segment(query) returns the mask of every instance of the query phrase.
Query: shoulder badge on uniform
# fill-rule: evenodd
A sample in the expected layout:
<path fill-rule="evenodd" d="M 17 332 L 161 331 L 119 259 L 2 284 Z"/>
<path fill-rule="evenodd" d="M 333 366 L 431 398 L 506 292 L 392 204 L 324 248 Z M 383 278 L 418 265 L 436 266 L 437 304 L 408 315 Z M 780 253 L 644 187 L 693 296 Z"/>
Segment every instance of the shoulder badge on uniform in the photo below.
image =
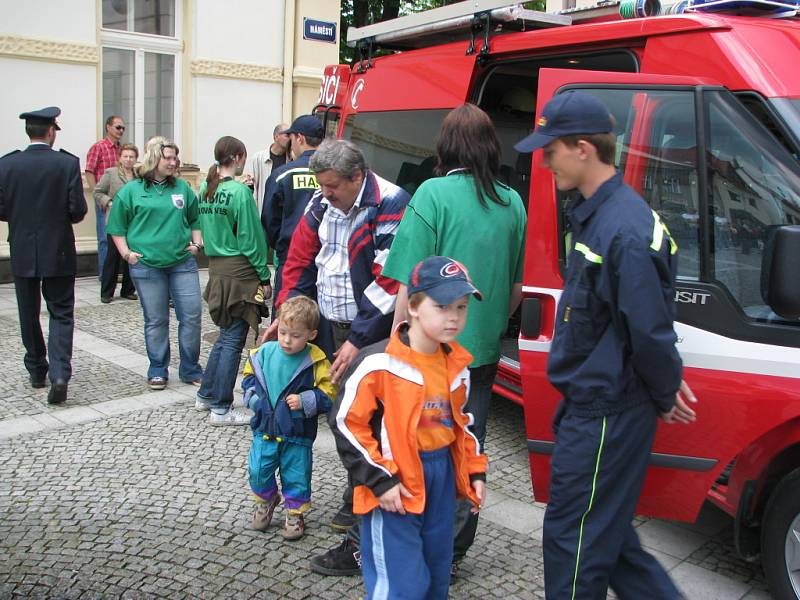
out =
<path fill-rule="evenodd" d="M 76 159 L 80 160 L 79 157 L 62 148 L 58 151 Z"/>
<path fill-rule="evenodd" d="M 19 149 L 16 149 L 6 154 L 1 157 L 0 158 L 4 158 L 15 154 L 21 152 Z"/>

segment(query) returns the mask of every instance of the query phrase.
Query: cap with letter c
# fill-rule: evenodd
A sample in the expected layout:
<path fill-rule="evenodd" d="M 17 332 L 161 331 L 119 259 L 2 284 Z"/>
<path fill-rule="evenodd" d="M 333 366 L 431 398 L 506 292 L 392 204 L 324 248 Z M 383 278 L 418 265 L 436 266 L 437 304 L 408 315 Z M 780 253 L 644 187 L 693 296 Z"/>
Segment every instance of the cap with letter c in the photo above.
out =
<path fill-rule="evenodd" d="M 431 256 L 418 263 L 411 271 L 407 287 L 408 296 L 421 291 L 433 299 L 437 304 L 446 305 L 450 304 L 462 297 L 472 295 L 478 300 L 482 300 L 482 296 L 478 289 L 474 286 L 466 268 L 460 263 L 451 258 L 443 256 Z"/>
<path fill-rule="evenodd" d="M 515 150 L 522 153 L 532 152 L 547 145 L 558 138 L 574 135 L 584 135 L 613 132 L 614 126 L 613 119 L 606 105 L 594 96 L 585 92 L 570 90 L 554 97 L 546 104 L 538 120 L 535 132 L 514 145 Z"/>

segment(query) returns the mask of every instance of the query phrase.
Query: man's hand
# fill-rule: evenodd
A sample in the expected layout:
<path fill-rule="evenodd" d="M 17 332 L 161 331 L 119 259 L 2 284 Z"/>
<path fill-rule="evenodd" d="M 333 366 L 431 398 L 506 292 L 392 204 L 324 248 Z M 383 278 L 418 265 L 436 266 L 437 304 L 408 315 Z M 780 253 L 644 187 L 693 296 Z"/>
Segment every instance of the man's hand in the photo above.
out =
<path fill-rule="evenodd" d="M 396 512 L 402 515 L 407 514 L 402 503 L 402 497 L 410 498 L 414 496 L 400 483 L 398 483 L 378 497 L 380 508 L 385 511 L 390 512 Z"/>
<path fill-rule="evenodd" d="M 676 396 L 675 404 L 672 410 L 667 413 L 662 413 L 661 416 L 665 423 L 670 424 L 678 423 L 687 424 L 696 421 L 696 414 L 694 410 L 690 408 L 687 402 L 694 403 L 698 403 L 696 398 L 686 382 L 682 380 L 680 388 Z"/>
<path fill-rule="evenodd" d="M 262 291 L 264 299 L 266 300 L 272 297 L 273 291 L 271 284 L 264 284 L 266 285 L 262 285 Z"/>
<path fill-rule="evenodd" d="M 348 341 L 345 341 L 338 351 L 334 353 L 335 359 L 331 367 L 330 374 L 332 383 L 338 384 L 345 371 L 358 352 L 358 348 Z"/>
<path fill-rule="evenodd" d="M 470 508 L 471 514 L 478 514 L 480 510 L 483 506 L 485 501 L 486 493 L 486 489 L 484 480 L 475 480 L 471 484 L 479 500 L 479 504 Z"/>
<path fill-rule="evenodd" d="M 144 255 L 140 253 L 129 251 L 125 259 L 129 265 L 134 265 L 138 263 L 140 258 Z"/>
<path fill-rule="evenodd" d="M 277 339 L 278 320 L 276 320 L 268 326 L 259 339 L 259 345 L 269 341 Z"/>
<path fill-rule="evenodd" d="M 300 410 L 301 406 L 301 400 L 299 394 L 290 394 L 286 396 L 286 402 L 290 409 L 295 410 Z"/>

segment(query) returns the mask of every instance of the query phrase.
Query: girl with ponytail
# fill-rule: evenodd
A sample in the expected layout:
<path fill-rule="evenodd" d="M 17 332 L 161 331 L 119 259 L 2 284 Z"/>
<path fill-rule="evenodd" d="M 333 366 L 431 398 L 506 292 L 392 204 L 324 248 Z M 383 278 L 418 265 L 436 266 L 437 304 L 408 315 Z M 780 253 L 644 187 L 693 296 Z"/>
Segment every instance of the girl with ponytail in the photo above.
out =
<path fill-rule="evenodd" d="M 240 410 L 232 409 L 233 390 L 247 333 L 251 327 L 257 335 L 261 317 L 266 315 L 265 301 L 271 296 L 270 275 L 267 265 L 267 246 L 252 192 L 249 188 L 235 179 L 242 171 L 248 157 L 244 144 L 235 137 L 225 136 L 217 141 L 214 150 L 214 162 L 209 168 L 206 180 L 201 184 L 199 206 L 201 230 L 209 263 L 209 280 L 204 294 L 212 320 L 221 330 L 210 353 L 203 382 L 198 392 L 195 407 L 199 410 L 210 410 L 209 421 L 211 425 L 249 425 L 250 415 Z"/>

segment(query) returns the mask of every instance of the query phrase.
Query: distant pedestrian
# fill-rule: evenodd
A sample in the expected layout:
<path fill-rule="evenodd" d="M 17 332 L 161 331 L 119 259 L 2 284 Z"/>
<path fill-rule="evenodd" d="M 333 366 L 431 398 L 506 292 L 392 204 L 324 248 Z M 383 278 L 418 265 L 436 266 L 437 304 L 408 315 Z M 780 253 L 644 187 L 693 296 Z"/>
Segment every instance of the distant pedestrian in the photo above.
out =
<path fill-rule="evenodd" d="M 396 329 L 389 340 L 363 348 L 351 366 L 329 419 L 341 458 L 355 486 L 353 497 L 353 511 L 362 516 L 361 535 L 361 565 L 368 598 L 423 598 L 443 600 L 448 597 L 453 546 L 452 542 L 456 497 L 468 499 L 477 513 L 484 501 L 487 461 L 468 427 L 471 417 L 463 412 L 469 387 L 471 355 L 455 341 L 467 321 L 469 296 L 481 297 L 462 266 L 448 257 L 433 256 L 415 266 L 408 277 L 408 321 Z"/>
<path fill-rule="evenodd" d="M 324 131 L 321 121 L 313 115 L 303 115 L 294 120 L 293 125 L 280 133 L 289 136 L 295 157 L 292 161 L 273 171 L 267 184 L 261 217 L 268 244 L 274 249 L 277 260 L 274 291 L 276 296 L 280 293 L 283 267 L 287 259 L 291 237 L 312 196 L 319 186 L 314 175 L 309 168 L 309 161 L 324 138 Z"/>
<path fill-rule="evenodd" d="M 250 484 L 257 501 L 253 519 L 253 529 L 265 531 L 281 498 L 276 479 L 276 471 L 280 474 L 286 516 L 282 536 L 289 541 L 299 539 L 305 532 L 304 514 L 311 508 L 312 446 L 317 434 L 318 415 L 329 412 L 336 389 L 330 379 L 330 363 L 322 350 L 310 342 L 316 337 L 320 311 L 315 302 L 304 296 L 295 296 L 282 304 L 278 318 L 278 339 L 264 344 L 251 352 L 243 373 L 243 388 L 245 392 L 245 404 L 256 413 L 252 421 L 253 439 L 248 461 Z"/>
<path fill-rule="evenodd" d="M 121 149 L 120 159 L 117 165 L 106 170 L 94 189 L 95 208 L 104 214 L 107 222 L 114 196 L 123 186 L 135 177 L 134 167 L 138 157 L 138 148 L 132 144 L 124 144 Z M 116 288 L 118 275 L 122 273 L 122 284 L 120 297 L 132 300 L 138 299 L 130 276 L 128 263 L 123 260 L 109 235 L 106 258 L 101 273 L 101 303 L 111 303 Z"/>
<path fill-rule="evenodd" d="M 254 154 L 247 163 L 243 173 L 243 182 L 252 188 L 257 208 L 257 213 L 261 216 L 267 185 L 267 181 L 273 172 L 290 160 L 288 151 L 289 147 L 289 135 L 283 132 L 290 126 L 281 122 L 273 128 L 272 135 L 273 140 L 269 147 Z"/>
<path fill-rule="evenodd" d="M 232 408 L 234 387 L 247 334 L 251 328 L 257 336 L 261 318 L 267 314 L 265 300 L 271 297 L 270 274 L 267 264 L 267 248 L 251 190 L 235 178 L 241 173 L 247 158 L 245 145 L 235 137 L 225 136 L 216 141 L 214 151 L 215 163 L 209 168 L 206 180 L 201 185 L 199 197 L 200 226 L 206 254 L 209 260 L 209 279 L 204 294 L 212 320 L 221 329 L 210 353 L 202 384 L 198 390 L 195 407 L 199 410 L 209 410 L 209 424 L 214 425 L 247 425 L 251 416 L 244 411 Z"/>
<path fill-rule="evenodd" d="M 26 350 L 24 360 L 32 388 L 44 388 L 49 373 L 51 385 L 48 395 L 48 403 L 59 404 L 66 401 L 68 385 L 72 372 L 71 364 L 74 323 L 74 288 L 77 260 L 72 224 L 80 222 L 88 211 L 83 191 L 78 158 L 62 150 L 56 153 L 52 149 L 59 127 L 56 120 L 61 111 L 56 106 L 21 114 L 30 143 L 26 150 L 13 152 L 0 159 L 0 220 L 8 222 L 12 271 L 17 299 L 22 340 Z M 50 315 L 47 347 L 44 341 L 39 320 L 42 294 Z"/>
<path fill-rule="evenodd" d="M 105 137 L 91 146 L 87 155 L 85 171 L 88 188 L 91 193 L 107 169 L 117 165 L 121 154 L 121 140 L 126 128 L 123 118 L 113 114 L 105 120 Z M 95 210 L 98 251 L 98 276 L 102 277 L 102 271 L 107 252 L 106 215 L 96 208 Z"/>
<path fill-rule="evenodd" d="M 659 415 L 667 423 L 690 423 L 697 417 L 686 401 L 696 402 L 688 386 L 681 381 L 682 363 L 676 347 L 674 287 L 677 268 L 677 246 L 658 215 L 622 178 L 613 165 L 617 145 L 612 114 L 594 95 L 571 90 L 552 98 L 545 106 L 534 133 L 514 146 L 521 153 L 543 148 L 542 166 L 551 170 L 558 190 L 578 189 L 581 196 L 568 213 L 572 236 L 563 291 L 557 309 L 554 336 L 547 363 L 550 382 L 564 395 L 554 420 L 555 446 L 551 461 L 550 499 L 544 516 L 543 541 L 546 598 L 554 600 L 570 599 L 605 600 L 609 585 L 619 598 L 651 598 L 655 600 L 675 600 L 682 596 L 659 562 L 641 547 L 632 519 L 650 459 Z"/>
<path fill-rule="evenodd" d="M 115 197 L 109 218 L 108 231 L 123 259 L 128 262 L 143 309 L 145 325 L 145 343 L 150 364 L 146 375 L 150 390 L 163 390 L 167 385 L 170 360 L 169 325 L 169 299 L 173 299 L 178 323 L 178 340 L 180 356 L 179 377 L 184 382 L 200 386 L 203 373 L 199 364 L 202 308 L 196 255 L 202 247 L 197 197 L 187 182 L 175 176 L 178 154 L 177 146 L 165 138 L 155 138 L 149 141 L 135 179 L 120 190 Z"/>

